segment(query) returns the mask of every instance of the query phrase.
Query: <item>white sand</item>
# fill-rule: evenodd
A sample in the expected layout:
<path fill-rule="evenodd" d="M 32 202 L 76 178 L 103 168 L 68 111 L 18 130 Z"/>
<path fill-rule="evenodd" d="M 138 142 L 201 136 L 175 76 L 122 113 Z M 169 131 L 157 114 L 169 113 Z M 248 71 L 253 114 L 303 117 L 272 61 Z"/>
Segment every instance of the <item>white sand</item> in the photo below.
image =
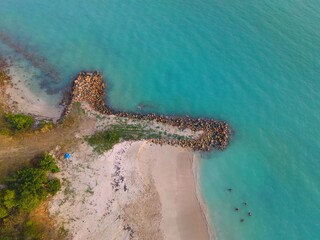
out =
<path fill-rule="evenodd" d="M 125 142 L 115 145 L 113 149 L 100 156 L 92 152 L 92 148 L 85 143 L 80 144 L 73 152 L 70 160 L 60 160 L 59 164 L 62 171 L 57 175 L 62 179 L 63 189 L 49 202 L 49 212 L 56 219 L 58 227 L 62 227 L 68 230 L 69 239 L 112 239 L 116 240 L 129 239 L 156 240 L 160 239 L 173 240 L 193 240 L 212 239 L 203 210 L 200 194 L 197 195 L 194 154 L 186 149 L 165 145 L 161 146 L 153 144 L 147 141 L 138 141 L 136 142 Z M 18 111 L 56 120 L 60 117 L 62 109 L 51 105 L 41 98 L 35 95 L 18 76 L 13 76 L 13 86 L 8 88 L 6 92 L 16 104 Z M 89 119 L 90 124 L 75 135 L 79 138 L 92 134 L 96 131 L 104 129 L 112 124 L 119 123 L 119 119 L 114 116 L 106 116 L 95 112 L 83 104 Z M 175 127 L 153 122 L 122 119 L 128 124 L 142 124 L 144 127 L 173 134 L 196 137 L 199 133 L 195 133 L 189 130 L 182 131 Z"/>
<path fill-rule="evenodd" d="M 203 239 L 209 239 L 207 225 L 199 203 L 197 198 L 192 166 L 193 158 L 193 153 L 180 147 L 174 147 L 167 145 L 163 146 L 155 145 L 148 145 L 140 152 L 141 154 L 140 161 L 151 162 L 151 172 L 154 182 L 154 184 L 160 196 L 162 219 L 160 227 L 163 230 L 165 239 L 182 239 L 186 240 Z"/>
<path fill-rule="evenodd" d="M 50 213 L 55 216 L 59 225 L 69 230 L 70 239 L 171 239 L 196 240 L 209 239 L 207 225 L 196 195 L 192 164 L 193 154 L 180 147 L 166 146 L 160 146 L 144 141 L 138 142 L 125 142 L 115 145 L 113 149 L 102 155 L 96 155 L 89 146 L 84 143 L 79 146 L 72 155 L 71 160 L 63 160 L 59 162 L 62 171 L 59 176 L 63 181 L 64 189 L 55 196 L 50 203 L 49 208 Z"/>
<path fill-rule="evenodd" d="M 111 150 L 102 155 L 98 155 L 92 152 L 92 148 L 85 143 L 80 144 L 73 152 L 70 160 L 60 160 L 59 164 L 62 171 L 58 175 L 63 183 L 63 189 L 49 202 L 49 212 L 56 220 L 58 226 L 68 230 L 69 239 L 113 239 L 117 240 L 128 239 L 156 240 L 160 239 L 173 240 L 195 240 L 210 239 L 211 234 L 203 211 L 204 207 L 201 203 L 201 199 L 196 187 L 196 182 L 194 154 L 186 149 L 167 145 L 159 146 L 146 141 L 138 141 L 136 142 L 125 142 L 118 144 Z M 23 80 L 17 73 L 12 80 L 13 86 L 5 89 L 19 112 L 26 113 L 56 120 L 60 118 L 62 108 L 51 105 L 31 91 Z M 87 116 L 96 122 L 75 135 L 80 139 L 83 135 L 92 134 L 97 130 L 102 130 L 120 120 L 113 116 L 104 116 L 86 108 Z M 182 136 L 197 137 L 201 132 L 195 133 L 187 129 L 182 131 L 175 127 L 153 122 L 126 119 L 127 124 L 141 124 L 145 127 L 152 129 Z"/>
<path fill-rule="evenodd" d="M 49 118 L 53 120 L 53 121 L 57 121 L 60 117 L 64 107 L 60 106 L 53 105 L 44 100 L 44 96 L 39 96 L 30 90 L 29 86 L 26 83 L 22 74 L 17 68 L 10 68 L 12 78 L 11 83 L 12 81 L 12 86 L 7 86 L 6 90 L 6 94 L 10 96 L 9 104 L 14 106 L 17 112 L 34 115 L 43 118 Z"/>

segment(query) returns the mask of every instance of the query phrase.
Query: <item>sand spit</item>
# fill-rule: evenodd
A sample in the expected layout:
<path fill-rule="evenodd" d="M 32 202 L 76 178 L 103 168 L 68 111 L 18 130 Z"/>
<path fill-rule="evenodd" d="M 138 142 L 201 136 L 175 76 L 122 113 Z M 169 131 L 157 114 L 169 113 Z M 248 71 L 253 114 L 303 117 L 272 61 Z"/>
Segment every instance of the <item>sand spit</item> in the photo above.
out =
<path fill-rule="evenodd" d="M 6 94 L 10 95 L 9 99 L 9 104 L 15 107 L 15 111 L 24 113 L 36 116 L 38 120 L 42 118 L 47 119 L 51 119 L 56 122 L 60 118 L 64 108 L 51 105 L 31 91 L 27 85 L 23 82 L 20 79 L 17 75 L 14 75 L 12 79 L 12 85 L 7 86 L 6 90 Z"/>
<path fill-rule="evenodd" d="M 26 77 L 23 72 L 13 66 L 9 66 L 5 68 L 10 78 L 3 87 L 3 95 L 1 101 L 6 104 L 6 109 L 9 108 L 13 112 L 17 112 L 32 115 L 38 119 L 50 119 L 55 122 L 59 120 L 63 112 L 63 106 L 56 106 L 49 103 L 41 97 L 37 96 L 37 94 L 31 91 L 25 80 Z"/>
<path fill-rule="evenodd" d="M 70 160 L 62 160 L 58 162 L 61 168 L 60 178 L 63 182 L 63 190 L 54 197 L 49 205 L 49 211 L 55 218 L 58 224 L 68 230 L 68 238 L 73 239 L 156 239 L 173 239 L 194 240 L 209 239 L 207 225 L 196 196 L 194 178 L 192 168 L 193 153 L 180 147 L 156 145 L 147 141 L 140 141 L 136 142 L 125 142 L 115 145 L 113 149 L 102 155 L 93 154 L 91 147 L 84 143 L 75 150 Z"/>

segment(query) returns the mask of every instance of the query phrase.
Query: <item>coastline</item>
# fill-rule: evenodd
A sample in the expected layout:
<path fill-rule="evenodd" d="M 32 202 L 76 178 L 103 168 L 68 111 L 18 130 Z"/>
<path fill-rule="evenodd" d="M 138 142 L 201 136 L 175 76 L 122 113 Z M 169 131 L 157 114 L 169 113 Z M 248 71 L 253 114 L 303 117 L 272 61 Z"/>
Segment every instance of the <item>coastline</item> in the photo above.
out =
<path fill-rule="evenodd" d="M 64 189 L 49 202 L 49 211 L 59 226 L 69 230 L 69 236 L 73 239 L 97 239 L 96 237 L 112 239 L 175 239 L 192 240 L 213 239 L 208 227 L 208 223 L 198 198 L 196 184 L 192 168 L 196 164 L 193 160 L 194 153 L 189 150 L 168 145 L 159 146 L 148 141 L 135 141 L 131 142 L 125 142 L 115 145 L 113 149 L 102 155 L 98 155 L 92 152 L 92 148 L 86 144 L 81 144 L 72 155 L 70 160 L 60 159 L 59 164 L 61 170 L 60 177 L 63 183 Z"/>
<path fill-rule="evenodd" d="M 213 146 L 218 148 L 227 146 L 228 136 L 216 145 L 212 138 L 209 142 L 201 136 L 207 137 L 205 130 L 220 124 L 218 121 L 212 120 L 158 116 L 153 114 L 143 116 L 130 113 L 117 112 L 101 113 L 94 108 L 87 99 L 80 99 L 81 105 L 88 120 L 95 123 L 88 128 L 84 124 L 74 136 L 79 139 L 105 129 L 116 122 L 120 118 L 128 124 L 140 124 L 151 129 L 159 129 L 170 135 L 160 139 L 146 139 L 139 141 L 121 142 L 108 151 L 101 155 L 94 153 L 92 147 L 82 142 L 73 151 L 71 160 L 65 160 L 58 146 L 53 153 L 58 157 L 61 170 L 60 178 L 63 183 L 63 190 L 50 200 L 48 209 L 52 218 L 56 223 L 56 227 L 68 230 L 68 238 L 77 239 L 97 239 L 102 236 L 114 239 L 181 239 L 185 240 L 202 239 L 214 239 L 214 234 L 205 203 L 202 197 L 198 175 L 200 159 L 195 155 L 198 148 L 208 151 Z M 8 95 L 18 111 L 28 114 L 35 115 L 39 118 L 51 118 L 56 122 L 62 113 L 55 108 L 48 108 L 44 101 L 37 98 L 17 76 L 13 75 L 13 80 L 7 90 Z M 185 140 L 175 140 L 169 137 L 177 134 Z M 21 100 L 14 104 L 14 98 L 21 98 Z M 74 98 L 67 109 L 72 105 Z M 216 133 L 211 131 L 212 136 Z"/>
<path fill-rule="evenodd" d="M 188 240 L 199 239 L 211 239 L 210 229 L 208 224 L 208 220 L 203 212 L 201 199 L 197 197 L 198 187 L 193 171 L 194 160 L 195 153 L 189 150 L 184 149 L 180 147 L 164 146 L 156 146 L 155 144 L 153 152 L 151 147 L 149 156 L 162 152 L 161 157 L 155 157 L 156 161 L 153 170 L 153 178 L 156 179 L 155 186 L 160 195 L 161 203 L 163 204 L 162 215 L 162 223 L 161 225 L 164 232 L 169 233 L 165 239 L 184 239 Z M 176 224 L 176 232 L 172 229 Z"/>
<path fill-rule="evenodd" d="M 210 216 L 208 207 L 204 198 L 202 192 L 200 177 L 200 162 L 203 161 L 200 156 L 196 153 L 194 153 L 194 155 L 192 167 L 193 174 L 195 185 L 196 196 L 199 203 L 204 219 L 205 217 L 209 239 L 212 240 L 216 239 L 214 227 L 214 224 L 213 224 Z"/>
<path fill-rule="evenodd" d="M 9 68 L 11 78 L 10 83 L 6 85 L 5 94 L 9 97 L 6 99 L 7 103 L 15 112 L 19 112 L 27 114 L 34 116 L 38 119 L 52 119 L 55 123 L 60 119 L 63 111 L 63 108 L 64 107 L 50 104 L 42 97 L 37 96 L 29 87 L 26 82 L 25 78 L 18 70 L 13 67 Z"/>

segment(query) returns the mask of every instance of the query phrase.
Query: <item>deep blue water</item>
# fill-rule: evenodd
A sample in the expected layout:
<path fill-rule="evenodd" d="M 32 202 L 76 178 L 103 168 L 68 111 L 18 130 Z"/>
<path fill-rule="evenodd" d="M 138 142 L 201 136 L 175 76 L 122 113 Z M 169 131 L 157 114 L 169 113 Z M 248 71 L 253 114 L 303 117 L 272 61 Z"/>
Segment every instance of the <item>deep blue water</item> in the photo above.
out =
<path fill-rule="evenodd" d="M 320 105 L 320 2 L 313 0 L 298 1 L 208 0 L 191 1 L 101 0 L 83 1 L 69 0 L 42 1 L 36 0 L 2 0 L 0 10 L 0 51 L 34 67 L 38 71 L 31 80 L 49 93 L 61 92 L 79 71 L 94 69 L 102 71 L 107 79 L 108 88 L 108 101 L 116 109 L 136 111 L 139 104 L 146 104 L 146 111 L 171 114 L 184 114 L 222 119 L 230 123 L 235 132 L 228 150 L 204 155 L 201 167 L 201 185 L 211 216 L 217 240 L 297 239 L 307 240 L 320 239 L 320 143 L 319 113 Z M 252 211 L 253 216 L 248 218 L 247 211 Z M 248 206 L 243 206 L 242 201 L 248 202 Z M 239 206 L 239 213 L 233 210 Z M 226 188 L 233 188 L 229 193 Z"/>

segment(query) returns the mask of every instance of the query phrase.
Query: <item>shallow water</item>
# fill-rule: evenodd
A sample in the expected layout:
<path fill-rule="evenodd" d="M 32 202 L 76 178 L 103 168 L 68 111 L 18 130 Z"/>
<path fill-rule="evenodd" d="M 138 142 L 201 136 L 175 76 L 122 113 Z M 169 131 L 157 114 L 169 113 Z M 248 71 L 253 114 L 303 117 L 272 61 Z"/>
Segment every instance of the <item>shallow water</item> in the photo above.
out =
<path fill-rule="evenodd" d="M 201 170 L 202 189 L 211 214 L 217 240 L 248 239 L 320 239 L 320 200 L 319 147 L 320 131 L 319 127 L 320 87 L 320 3 L 312 0 L 289 2 L 276 1 L 230 0 L 173 1 L 133 0 L 121 1 L 111 0 L 75 1 L 2 0 L 0 10 L 1 52 L 12 56 L 24 66 L 34 66 L 38 73 L 33 75 L 32 82 L 40 85 L 51 94 L 63 91 L 79 71 L 95 69 L 103 72 L 108 84 L 108 101 L 116 109 L 138 111 L 138 105 L 145 107 L 143 111 L 219 118 L 230 123 L 235 132 L 230 147 L 225 151 L 204 155 Z M 243 200 L 248 203 L 247 208 L 242 204 Z M 252 218 L 247 215 L 248 211 L 252 211 Z M 226 188 L 233 188 L 229 193 Z M 233 211 L 238 206 L 240 211 Z M 35 85 L 34 91 L 39 91 Z"/>

